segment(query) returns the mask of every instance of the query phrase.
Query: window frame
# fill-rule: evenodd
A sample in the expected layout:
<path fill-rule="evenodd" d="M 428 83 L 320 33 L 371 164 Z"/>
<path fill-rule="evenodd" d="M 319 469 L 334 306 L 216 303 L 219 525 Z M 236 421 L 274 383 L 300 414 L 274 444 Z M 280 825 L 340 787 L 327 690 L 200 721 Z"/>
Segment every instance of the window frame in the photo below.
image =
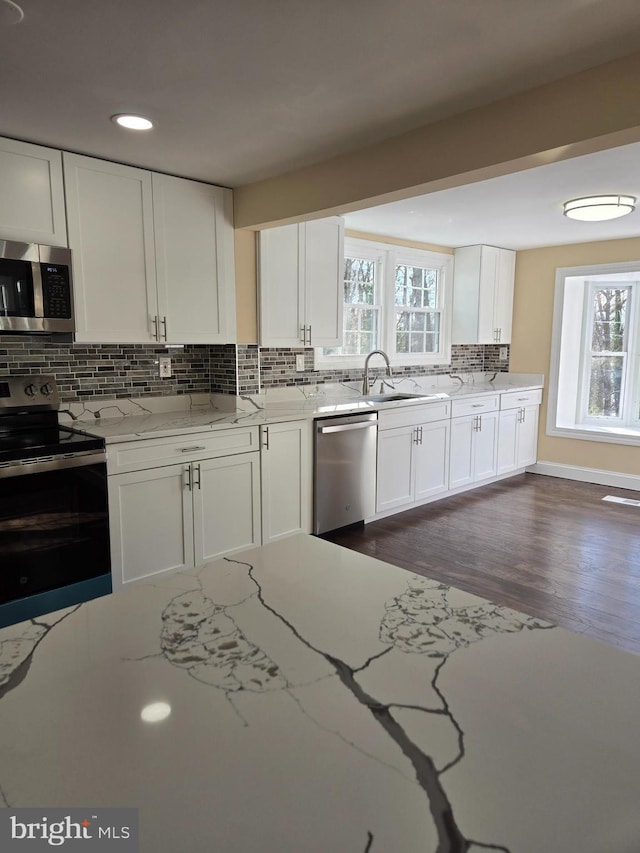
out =
<path fill-rule="evenodd" d="M 640 444 L 640 261 L 558 268 L 556 274 L 546 432 L 550 436 L 633 445 Z M 588 363 L 592 356 L 590 336 L 593 332 L 593 294 L 597 289 L 616 287 L 630 290 L 630 302 L 625 332 L 627 340 L 626 358 L 621 385 L 620 417 L 588 415 L 590 365 Z"/>
<path fill-rule="evenodd" d="M 392 366 L 415 365 L 446 365 L 451 363 L 451 333 L 453 290 L 453 255 L 427 250 L 345 236 L 344 245 L 344 257 L 361 257 L 376 260 L 379 265 L 378 298 L 380 306 L 379 340 L 376 347 L 387 353 Z M 436 353 L 397 353 L 396 348 L 396 336 L 395 273 L 396 265 L 402 265 L 434 269 L 438 270 L 438 308 L 428 310 L 440 313 L 440 346 Z M 315 348 L 315 367 L 325 370 L 334 370 L 362 368 L 366 354 L 356 355 L 326 355 L 323 348 Z M 348 311 L 346 302 L 343 310 Z"/>

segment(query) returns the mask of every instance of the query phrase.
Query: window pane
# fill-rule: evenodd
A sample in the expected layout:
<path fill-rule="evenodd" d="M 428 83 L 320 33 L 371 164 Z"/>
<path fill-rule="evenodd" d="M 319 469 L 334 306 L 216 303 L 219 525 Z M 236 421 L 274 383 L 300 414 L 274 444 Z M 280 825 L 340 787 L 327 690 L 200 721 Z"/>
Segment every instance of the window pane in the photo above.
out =
<path fill-rule="evenodd" d="M 395 269 L 395 305 L 419 308 L 437 308 L 438 291 L 438 271 L 434 269 L 401 265 L 397 265 Z"/>
<path fill-rule="evenodd" d="M 344 289 L 344 304 L 354 303 L 375 304 L 376 274 L 376 260 L 348 257 L 345 260 Z"/>
<path fill-rule="evenodd" d="M 438 352 L 440 345 L 440 313 L 425 312 L 397 311 L 396 316 L 396 350 L 400 353 L 429 353 Z"/>
<path fill-rule="evenodd" d="M 621 352 L 625 350 L 625 335 L 627 308 L 628 289 L 603 288 L 594 291 L 594 317 L 591 349 L 595 352 Z"/>
<path fill-rule="evenodd" d="M 369 308 L 357 306 L 345 306 L 344 317 L 344 331 L 343 346 L 337 351 L 332 351 L 344 355 L 365 355 L 376 347 L 379 313 L 377 308 Z"/>
<path fill-rule="evenodd" d="M 623 356 L 592 356 L 591 361 L 591 370 L 589 388 L 589 415 L 595 417 L 620 417 L 620 410 L 623 364 Z"/>

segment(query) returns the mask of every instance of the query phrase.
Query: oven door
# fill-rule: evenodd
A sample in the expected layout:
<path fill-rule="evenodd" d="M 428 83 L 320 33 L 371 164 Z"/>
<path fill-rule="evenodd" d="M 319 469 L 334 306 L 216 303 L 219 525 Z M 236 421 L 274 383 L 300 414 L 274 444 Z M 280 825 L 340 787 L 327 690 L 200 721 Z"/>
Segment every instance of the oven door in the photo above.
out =
<path fill-rule="evenodd" d="M 9 624 L 104 594 L 111 589 L 106 463 L 103 451 L 66 458 L 56 458 L 0 467 L 0 626 Z"/>

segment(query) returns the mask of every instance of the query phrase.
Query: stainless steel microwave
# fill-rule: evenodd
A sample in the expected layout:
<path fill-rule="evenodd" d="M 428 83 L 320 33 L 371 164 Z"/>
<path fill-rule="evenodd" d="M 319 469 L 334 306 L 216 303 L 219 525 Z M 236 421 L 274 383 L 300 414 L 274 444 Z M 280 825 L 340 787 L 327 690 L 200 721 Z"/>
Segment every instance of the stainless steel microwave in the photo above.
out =
<path fill-rule="evenodd" d="M 73 298 L 71 272 L 71 251 L 65 248 L 0 240 L 0 332 L 57 333 L 70 333 L 74 332 Z"/>

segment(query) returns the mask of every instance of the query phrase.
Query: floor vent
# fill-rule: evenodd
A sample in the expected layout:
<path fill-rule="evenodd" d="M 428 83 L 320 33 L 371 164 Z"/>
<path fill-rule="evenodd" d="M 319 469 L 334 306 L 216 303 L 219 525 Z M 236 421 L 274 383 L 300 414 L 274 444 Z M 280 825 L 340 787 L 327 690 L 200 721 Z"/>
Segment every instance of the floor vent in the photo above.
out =
<path fill-rule="evenodd" d="M 612 502 L 631 506 L 640 507 L 640 500 L 631 499 L 608 495 L 601 500 L 605 501 Z"/>

